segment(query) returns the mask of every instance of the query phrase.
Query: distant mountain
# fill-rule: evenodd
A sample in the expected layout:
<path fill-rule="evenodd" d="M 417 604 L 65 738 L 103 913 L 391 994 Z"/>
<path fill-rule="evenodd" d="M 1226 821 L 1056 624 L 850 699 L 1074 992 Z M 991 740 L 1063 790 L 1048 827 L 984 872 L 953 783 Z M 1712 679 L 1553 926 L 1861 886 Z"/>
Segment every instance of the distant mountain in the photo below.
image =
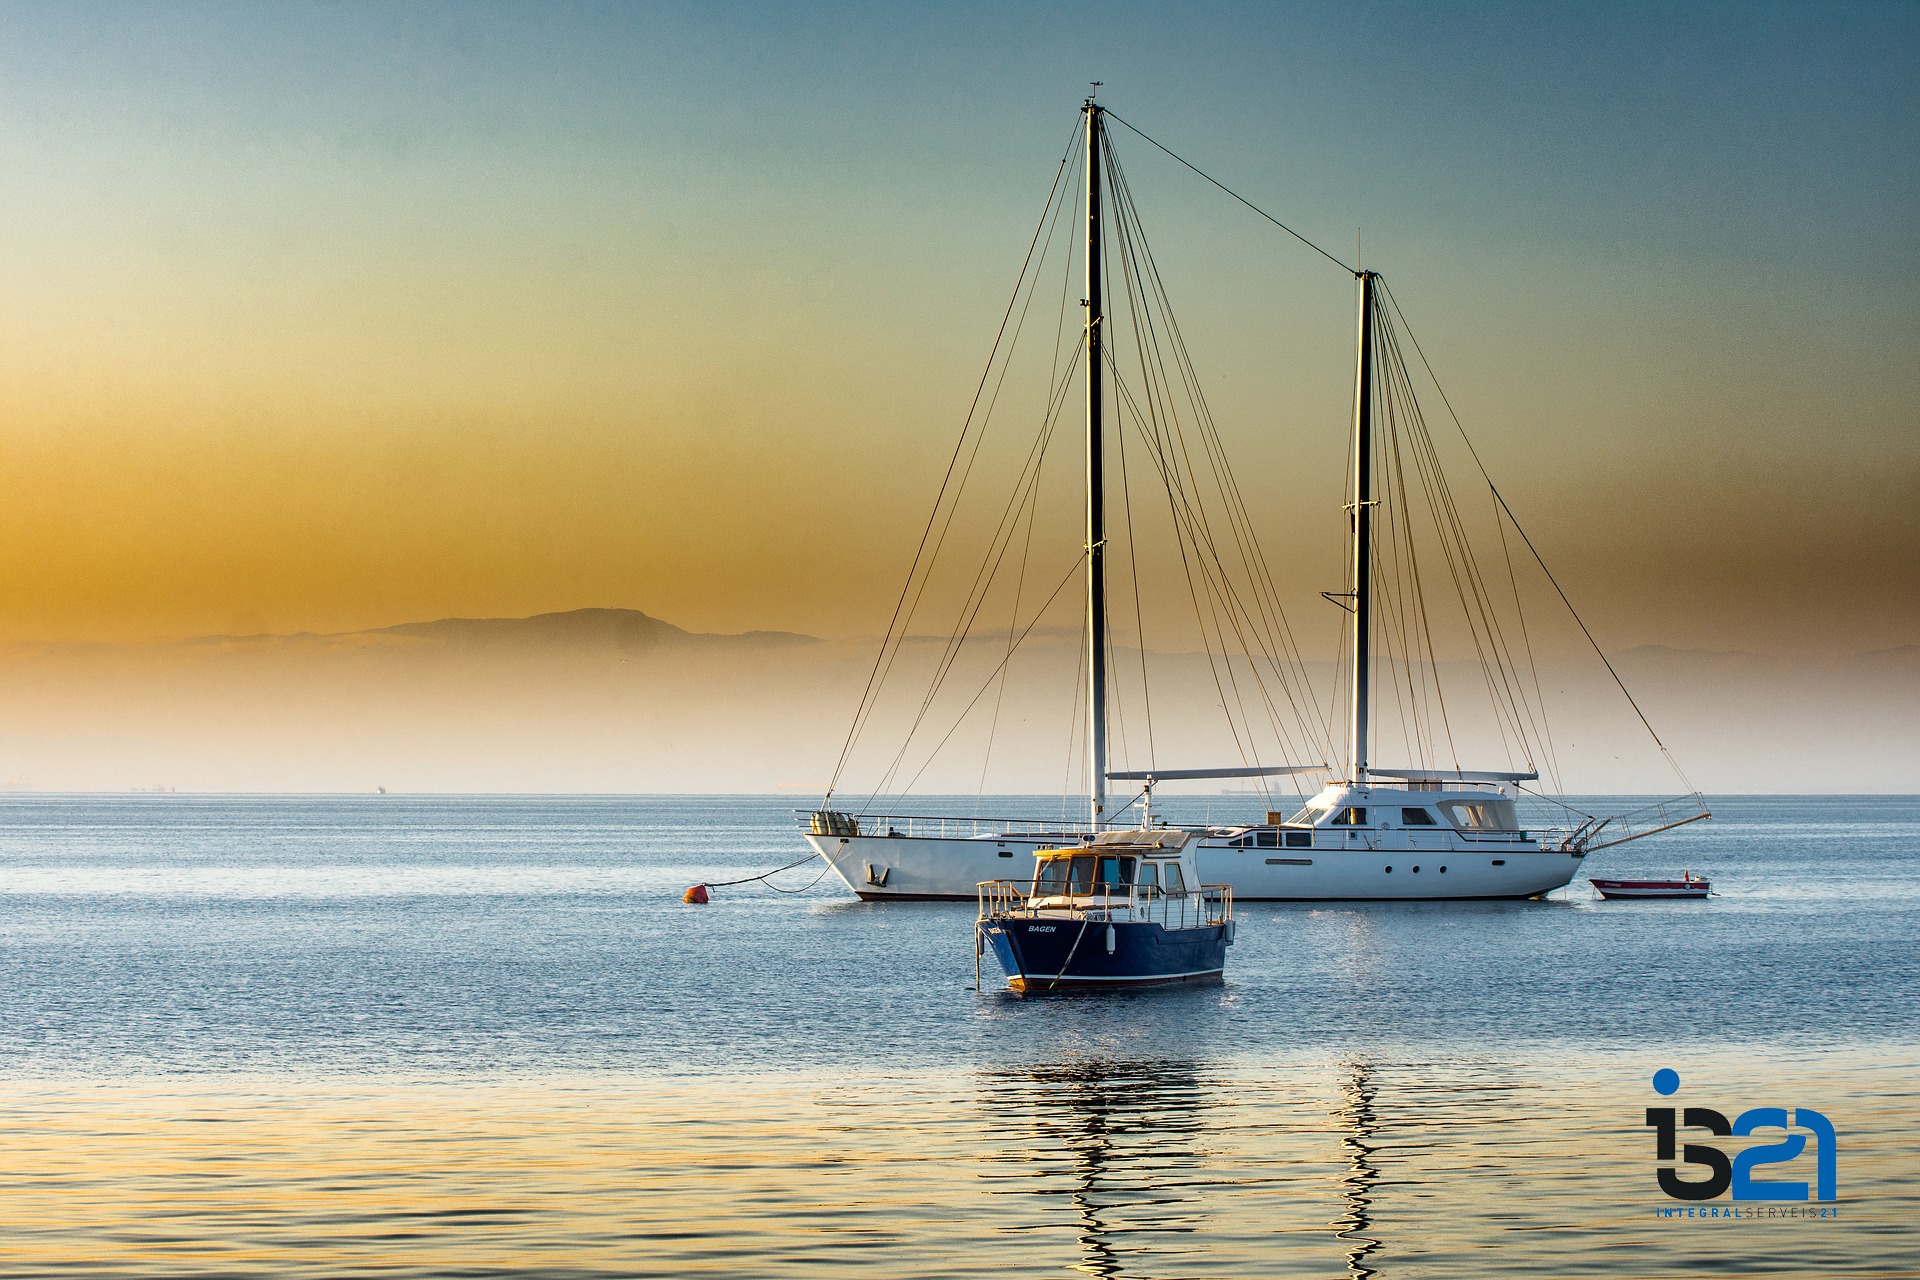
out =
<path fill-rule="evenodd" d="M 733 634 L 693 633 L 637 610 L 613 608 L 587 608 L 516 618 L 450 618 L 341 633 L 296 633 L 287 635 L 219 636 L 197 637 L 189 645 L 261 647 L 288 643 L 353 648 L 378 647 L 382 639 L 425 643 L 432 646 L 458 650 L 571 649 L 611 649 L 625 652 L 661 648 L 789 648 L 819 643 L 818 638 L 798 633 L 765 630 Z"/>

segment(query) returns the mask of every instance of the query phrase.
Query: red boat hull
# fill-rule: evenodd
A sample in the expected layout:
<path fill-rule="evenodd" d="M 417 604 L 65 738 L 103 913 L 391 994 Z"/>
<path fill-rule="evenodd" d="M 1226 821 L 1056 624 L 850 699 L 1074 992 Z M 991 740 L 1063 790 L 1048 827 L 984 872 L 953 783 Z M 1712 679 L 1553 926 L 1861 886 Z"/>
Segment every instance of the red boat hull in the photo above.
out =
<path fill-rule="evenodd" d="M 1590 879 L 1589 883 L 1605 898 L 1706 898 L 1709 893 L 1709 880 L 1688 877 L 1682 880 L 1626 880 Z"/>

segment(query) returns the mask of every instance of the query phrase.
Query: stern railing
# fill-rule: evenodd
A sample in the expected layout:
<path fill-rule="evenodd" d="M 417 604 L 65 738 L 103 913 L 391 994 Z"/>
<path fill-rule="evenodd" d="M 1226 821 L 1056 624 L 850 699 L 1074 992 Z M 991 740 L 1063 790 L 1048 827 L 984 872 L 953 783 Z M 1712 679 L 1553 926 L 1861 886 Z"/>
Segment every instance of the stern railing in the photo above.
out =
<path fill-rule="evenodd" d="M 1203 885 L 1185 893 L 1167 894 L 1151 885 L 1068 885 L 1070 893 L 1051 892 L 1059 886 L 1049 885 L 1044 893 L 1037 881 L 996 880 L 980 882 L 977 887 L 977 924 L 993 918 L 1032 918 L 1041 915 L 1063 913 L 1072 918 L 1126 922 L 1157 923 L 1169 929 L 1208 927 L 1230 922 L 1233 916 L 1233 891 L 1230 885 Z"/>
<path fill-rule="evenodd" d="M 1710 818 L 1711 814 L 1702 795 L 1696 794 L 1664 800 L 1607 818 L 1590 818 L 1562 839 L 1560 849 L 1588 853 Z"/>
<path fill-rule="evenodd" d="M 794 810 L 796 819 L 811 835 L 846 837 L 884 837 L 970 839 L 998 836 L 1038 836 L 1050 839 L 1073 840 L 1119 828 L 1115 824 L 1044 818 L 962 817 L 934 815 L 856 814 L 833 810 Z"/>

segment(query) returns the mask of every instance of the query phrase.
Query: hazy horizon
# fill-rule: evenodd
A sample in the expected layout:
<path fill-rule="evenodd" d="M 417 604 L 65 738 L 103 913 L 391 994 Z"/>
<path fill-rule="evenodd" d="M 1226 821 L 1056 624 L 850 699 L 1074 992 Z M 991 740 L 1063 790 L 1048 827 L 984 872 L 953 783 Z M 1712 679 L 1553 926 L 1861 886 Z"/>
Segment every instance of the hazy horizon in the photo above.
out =
<path fill-rule="evenodd" d="M 824 789 L 875 655 L 873 640 L 822 640 L 768 631 L 702 636 L 638 611 L 589 610 L 525 620 L 432 620 L 358 633 L 189 639 L 155 644 L 0 645 L 0 784 L 16 790 L 110 792 L 168 787 L 196 792 L 634 794 L 790 794 L 805 802 Z M 1711 794 L 1907 793 L 1920 772 L 1920 645 L 1824 660 L 1640 646 L 1610 656 L 1691 782 Z M 1036 794 L 1032 782 L 1050 778 L 1061 795 L 1085 788 L 1076 682 L 1078 633 L 1057 632 L 1030 639 L 1006 668 L 1006 689 L 966 711 L 966 695 L 994 683 L 1005 636 L 979 635 L 964 650 L 888 794 L 914 776 L 913 794 Z M 1539 665 L 1553 750 L 1539 760 L 1544 787 L 1572 794 L 1672 794 L 1684 791 L 1597 662 L 1543 662 Z M 1140 653 L 1121 640 L 1114 651 L 1115 767 L 1213 767 L 1243 762 L 1202 653 L 1148 651 L 1153 717 L 1149 742 L 1137 683 Z M 1453 758 L 1433 759 L 1407 738 L 1387 696 L 1395 671 L 1383 663 L 1375 719 L 1376 763 L 1505 768 L 1526 764 L 1471 698 L 1452 702 Z M 941 646 L 932 641 L 907 647 L 891 688 L 849 759 L 842 790 L 856 800 L 871 792 L 902 742 Z M 1311 763 L 1303 739 L 1249 742 L 1263 762 Z M 1317 699 L 1332 695 L 1332 656 L 1304 664 Z M 1442 662 L 1442 684 L 1471 691 L 1477 663 Z"/>

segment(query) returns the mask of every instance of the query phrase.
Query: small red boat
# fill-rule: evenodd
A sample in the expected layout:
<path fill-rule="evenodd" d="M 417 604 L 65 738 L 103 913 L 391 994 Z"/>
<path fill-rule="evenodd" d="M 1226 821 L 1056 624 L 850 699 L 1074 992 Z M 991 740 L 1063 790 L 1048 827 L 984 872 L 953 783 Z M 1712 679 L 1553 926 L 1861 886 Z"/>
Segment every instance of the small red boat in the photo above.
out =
<path fill-rule="evenodd" d="M 1589 883 L 1606 899 L 1640 898 L 1704 898 L 1708 896 L 1710 884 L 1707 879 L 1691 877 L 1690 872 L 1684 872 L 1681 880 L 1635 880 L 1589 879 Z"/>

